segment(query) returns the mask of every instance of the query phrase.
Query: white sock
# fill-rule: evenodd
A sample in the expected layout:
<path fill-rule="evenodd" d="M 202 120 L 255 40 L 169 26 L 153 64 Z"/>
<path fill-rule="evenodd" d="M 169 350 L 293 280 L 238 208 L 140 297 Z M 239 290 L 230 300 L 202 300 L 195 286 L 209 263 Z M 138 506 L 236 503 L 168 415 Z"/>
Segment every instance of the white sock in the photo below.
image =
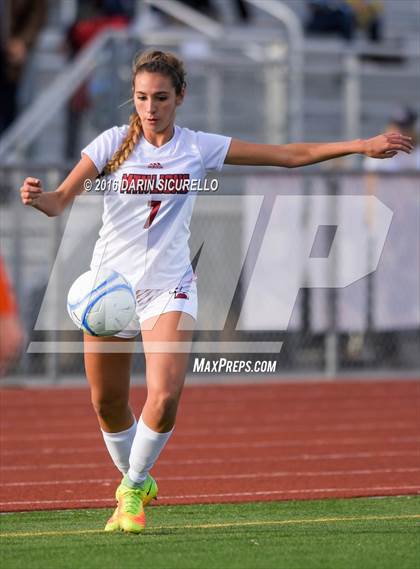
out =
<path fill-rule="evenodd" d="M 129 462 L 130 451 L 134 440 L 137 428 L 137 423 L 134 417 L 134 424 L 128 429 L 120 432 L 112 433 L 105 432 L 101 429 L 106 446 L 111 457 L 115 465 L 123 474 L 127 473 L 130 465 Z"/>
<path fill-rule="evenodd" d="M 141 484 L 146 478 L 148 473 L 155 463 L 164 447 L 172 434 L 174 430 L 164 433 L 159 433 L 154 431 L 147 426 L 140 417 L 137 428 L 137 431 L 132 445 L 129 460 L 130 466 L 128 472 L 128 477 L 134 484 Z"/>

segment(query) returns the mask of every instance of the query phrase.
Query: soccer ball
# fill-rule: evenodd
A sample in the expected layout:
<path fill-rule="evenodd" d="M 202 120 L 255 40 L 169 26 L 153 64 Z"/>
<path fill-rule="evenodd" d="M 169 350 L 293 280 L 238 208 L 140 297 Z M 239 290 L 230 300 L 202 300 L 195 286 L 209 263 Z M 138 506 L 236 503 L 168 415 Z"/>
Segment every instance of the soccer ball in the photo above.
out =
<path fill-rule="evenodd" d="M 67 309 L 71 319 L 78 328 L 93 336 L 111 336 L 123 330 L 132 319 L 135 313 L 135 298 L 132 288 L 124 276 L 114 270 L 106 268 L 101 268 L 88 271 L 79 276 L 69 290 L 67 301 Z"/>

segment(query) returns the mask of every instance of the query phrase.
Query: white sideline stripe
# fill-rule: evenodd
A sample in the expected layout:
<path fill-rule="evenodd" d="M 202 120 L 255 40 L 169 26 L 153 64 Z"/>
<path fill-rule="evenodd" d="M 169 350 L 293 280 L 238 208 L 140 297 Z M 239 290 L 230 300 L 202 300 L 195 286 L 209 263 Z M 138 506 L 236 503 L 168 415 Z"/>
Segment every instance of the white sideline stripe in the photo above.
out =
<path fill-rule="evenodd" d="M 420 468 L 379 468 L 377 469 L 343 470 L 329 471 L 287 471 L 269 472 L 247 473 L 237 474 L 215 475 L 172 476 L 159 478 L 162 482 L 175 481 L 214 480 L 218 480 L 268 478 L 293 477 L 304 477 L 337 476 L 358 475 L 395 474 L 411 473 L 420 472 Z M 40 486 L 88 484 L 95 484 L 110 485 L 119 479 L 113 478 L 106 479 L 87 479 L 67 480 L 39 481 L 29 482 L 31 481 L 19 482 L 3 483 L 1 487 L 17 487 Z"/>
<path fill-rule="evenodd" d="M 418 451 L 396 451 L 349 453 L 317 454 L 312 455 L 308 454 L 294 455 L 285 457 L 281 456 L 234 458 L 224 459 L 220 458 L 198 459 L 179 460 L 175 461 L 169 460 L 159 460 L 159 466 L 172 466 L 201 464 L 224 464 L 227 462 L 231 463 L 268 462 L 289 462 L 295 460 L 309 461 L 314 460 L 341 460 L 357 458 L 378 458 L 407 457 L 414 456 L 420 458 L 420 450 Z M 70 464 L 60 463 L 42 465 L 42 468 L 50 470 L 59 469 L 73 469 L 100 468 L 113 467 L 111 460 L 106 462 Z M 0 466 L 0 471 L 34 470 L 34 464 L 26 464 L 28 465 L 10 466 Z"/>
<path fill-rule="evenodd" d="M 384 423 L 352 424 L 345 424 L 318 426 L 308 426 L 295 428 L 285 425 L 281 428 L 277 425 L 269 425 L 265 427 L 245 428 L 209 429 L 201 429 L 185 431 L 177 431 L 178 437 L 191 437 L 205 435 L 242 435 L 264 433 L 276 433 L 280 434 L 284 432 L 290 433 L 313 432 L 335 432 L 346 431 L 387 430 L 402 430 L 411 429 L 420 432 L 418 422 L 388 422 Z M 98 437 L 97 431 L 91 433 L 81 432 L 46 434 L 36 433 L 26 436 L 17 435 L 0 437 L 0 442 L 4 443 L 11 442 L 21 442 L 39 440 L 45 441 L 52 440 L 71 440 L 76 438 L 85 439 L 94 439 Z"/>
<path fill-rule="evenodd" d="M 373 413 L 373 418 L 384 413 L 394 413 L 399 417 L 404 416 L 404 412 L 414 413 L 419 405 L 420 398 L 413 394 L 402 397 L 381 397 L 369 396 L 364 400 L 359 397 L 351 397 L 345 399 L 328 398 L 328 394 L 318 397 L 314 397 L 308 402 L 309 394 L 306 399 L 297 399 L 290 395 L 285 395 L 277 393 L 263 397 L 256 393 L 249 396 L 240 395 L 239 399 L 231 400 L 227 397 L 236 397 L 238 393 L 224 393 L 218 398 L 210 396 L 204 401 L 194 397 L 184 402 L 192 410 L 184 417 L 201 415 L 212 416 L 216 410 L 221 408 L 240 414 L 256 407 L 257 403 L 271 405 L 267 409 L 270 416 L 279 417 L 279 406 L 290 407 L 293 403 L 294 413 L 286 412 L 287 416 L 292 418 L 305 416 L 308 412 L 309 416 L 318 416 L 327 412 L 333 416 L 341 416 L 341 412 L 353 415 Z M 73 401 L 71 411 L 62 400 L 47 400 L 41 409 L 47 409 L 51 414 L 51 418 L 61 419 L 65 413 L 75 419 L 80 415 L 85 419 L 90 416 L 95 417 L 89 398 L 88 391 L 85 399 L 81 401 Z M 28 410 L 26 401 L 20 405 L 13 406 L 13 401 L 2 415 L 2 421 L 12 418 L 18 419 L 27 410 L 29 418 L 39 419 L 40 414 L 40 406 Z M 136 401 L 141 405 L 146 392 Z"/>
<path fill-rule="evenodd" d="M 313 405 L 293 413 L 283 413 L 282 411 L 275 413 L 271 410 L 262 417 L 263 421 L 270 424 L 287 423 L 298 423 L 309 418 L 313 421 L 331 420 L 333 423 L 338 414 L 340 420 L 345 418 L 354 421 L 366 420 L 374 422 L 379 420 L 392 422 L 396 419 L 401 419 L 402 414 L 406 420 L 409 416 L 418 417 L 418 411 L 415 404 L 408 409 L 394 408 L 379 409 L 372 413 L 372 408 L 365 409 L 352 408 L 338 409 L 336 413 L 331 413 L 331 408 L 320 409 L 317 403 L 317 410 L 313 411 Z M 19 420 L 24 412 L 27 419 L 31 419 L 31 427 L 38 428 L 51 425 L 55 427 L 65 427 L 77 420 L 79 424 L 93 427 L 97 425 L 93 410 L 82 410 L 82 418 L 79 413 L 69 414 L 67 409 L 61 410 L 55 414 L 51 412 L 57 409 L 47 409 L 51 418 L 48 422 L 39 420 L 40 410 L 31 413 L 24 408 L 13 414 L 8 410 L 3 410 L 0 419 L 1 428 L 5 429 L 16 423 L 20 424 Z M 223 428 L 231 424 L 231 420 L 226 418 L 230 413 L 218 417 L 214 416 L 215 410 L 225 408 L 225 402 L 221 401 L 208 411 L 203 411 L 197 406 L 198 413 L 213 424 L 219 425 Z M 183 424 L 190 423 L 189 427 L 195 424 L 195 420 L 191 413 L 185 411 L 182 420 Z M 238 409 L 238 416 L 249 409 L 249 405 L 245 405 L 243 409 Z M 197 402 L 190 402 L 186 405 L 195 406 Z M 66 412 L 66 420 L 61 419 Z M 287 401 L 281 403 L 287 405 Z M 326 410 L 329 414 L 325 415 Z"/>
<path fill-rule="evenodd" d="M 263 418 L 264 423 L 276 427 L 285 422 L 288 427 L 291 421 L 300 422 L 302 419 L 307 420 L 309 416 L 315 420 L 325 420 L 326 416 L 323 412 L 315 411 L 287 413 L 265 414 Z M 60 412 L 60 418 L 48 420 L 48 425 L 45 421 L 35 420 L 31 421 L 31 433 L 37 428 L 49 428 L 68 427 L 71 422 L 76 419 L 79 426 L 85 426 L 89 428 L 94 428 L 98 425 L 92 411 L 89 416 L 85 416 L 82 418 L 70 416 L 65 420 L 61 419 L 62 415 Z M 340 418 L 344 418 L 343 415 L 350 414 L 352 420 L 359 420 L 378 421 L 378 413 L 370 414 L 370 408 L 367 413 L 363 411 L 359 413 L 353 410 L 343 410 L 339 412 Z M 3 430 L 13 426 L 11 420 L 14 416 L 21 417 L 21 413 L 12 416 L 3 409 L 0 425 Z M 387 411 L 381 411 L 380 420 L 393 422 L 396 417 L 401 417 L 401 411 L 395 412 L 386 410 Z M 216 424 L 220 425 L 219 429 L 224 429 L 229 428 L 229 420 L 222 416 L 212 418 L 212 425 Z M 404 411 L 405 418 L 409 415 L 413 415 L 414 419 L 418 418 L 418 410 L 412 409 L 410 413 Z M 187 423 L 195 423 L 195 421 L 190 421 L 188 415 L 183 417 L 182 421 L 187 427 Z M 33 416 L 38 418 L 40 411 L 36 411 Z M 193 432 L 203 432 L 205 431 L 197 430 Z M 30 415 L 25 411 L 25 416 Z M 331 416 L 326 418 L 331 421 Z"/>
<path fill-rule="evenodd" d="M 262 520 L 250 520 L 239 522 L 230 522 L 207 524 L 196 524 L 165 526 L 153 526 L 154 532 L 161 530 L 211 529 L 268 526 L 303 525 L 336 523 L 341 522 L 357 522 L 411 520 L 420 519 L 420 514 L 409 514 L 405 515 L 388 515 L 352 516 L 308 519 Z M 103 529 L 84 529 L 82 530 L 48 531 L 34 532 L 7 532 L 0 534 L 0 538 L 17 538 L 36 537 L 81 535 L 92 534 L 99 534 L 103 533 Z"/>
<path fill-rule="evenodd" d="M 329 394 L 323 394 L 317 397 L 311 396 L 310 402 L 308 402 L 309 395 L 305 398 L 301 396 L 296 400 L 296 394 L 272 393 L 266 396 L 256 393 L 248 395 L 241 393 L 239 398 L 231 401 L 227 398 L 235 396 L 239 393 L 223 392 L 221 396 L 217 397 L 213 394 L 209 395 L 205 401 L 197 397 L 191 398 L 185 403 L 201 413 L 210 414 L 221 406 L 234 408 L 241 412 L 251 406 L 255 409 L 256 403 L 267 403 L 275 407 L 268 409 L 271 416 L 279 416 L 276 412 L 279 404 L 287 406 L 294 404 L 294 411 L 284 412 L 287 417 L 300 417 L 307 414 L 316 416 L 328 410 L 334 416 L 343 413 L 359 414 L 372 413 L 375 419 L 376 413 L 396 413 L 400 418 L 404 411 L 412 413 L 416 411 L 416 406 L 420 400 L 419 396 L 412 394 L 401 397 L 377 397 L 373 395 L 368 398 L 363 399 L 357 396 L 338 399 L 336 397 L 328 398 Z M 49 397 L 42 404 L 42 409 L 48 409 L 52 418 L 61 419 L 65 411 L 74 418 L 80 415 L 85 419 L 89 416 L 84 414 L 88 411 L 91 417 L 95 415 L 89 399 L 88 389 L 82 399 L 73 401 L 71 410 L 62 399 Z M 2 415 L 2 420 L 21 417 L 22 412 L 27 411 L 30 418 L 39 419 L 39 407 L 27 408 L 28 403 L 25 399 L 22 403 L 18 404 L 14 401 L 8 401 L 9 405 Z M 137 402 L 141 404 L 146 395 L 146 389 L 142 387 L 142 392 L 136 395 Z M 43 388 L 39 388 L 49 395 L 51 391 Z M 274 383 L 269 385 L 275 387 L 280 384 Z M 402 407 L 406 402 L 408 407 Z M 62 393 L 67 392 L 64 388 Z M 135 384 L 134 389 L 138 388 Z"/>
<path fill-rule="evenodd" d="M 354 488 L 332 488 L 312 489 L 308 489 L 281 491 L 261 491 L 251 492 L 229 493 L 210 494 L 190 495 L 176 496 L 168 497 L 162 496 L 161 499 L 192 499 L 196 498 L 225 497 L 265 495 L 280 495 L 297 494 L 320 493 L 344 492 L 349 491 L 354 492 L 375 491 L 414 490 L 420 493 L 420 485 L 409 485 L 407 486 L 394 487 L 392 486 L 385 486 Z"/>
<path fill-rule="evenodd" d="M 382 486 L 355 488 L 332 488 L 308 489 L 281 491 L 269 490 L 265 491 L 226 493 L 180 495 L 172 496 L 159 496 L 159 500 L 197 500 L 205 498 L 238 497 L 252 496 L 281 495 L 287 496 L 292 495 L 319 493 L 348 492 L 362 492 L 401 491 L 410 490 L 420 494 L 420 485 L 406 485 L 404 486 Z M 100 503 L 111 506 L 115 504 L 115 499 L 111 498 L 105 498 L 101 499 L 76 499 L 60 500 L 12 501 L 0 502 L 0 507 L 16 505 L 22 506 L 45 505 L 81 504 L 96 503 Z"/>
<path fill-rule="evenodd" d="M 292 425 L 298 425 L 309 418 L 312 423 L 320 423 L 326 427 L 330 424 L 334 425 L 337 421 L 337 417 L 344 422 L 349 421 L 352 426 L 362 424 L 365 420 L 368 425 L 382 423 L 391 425 L 404 414 L 404 422 L 411 419 L 415 422 L 418 415 L 418 410 L 414 407 L 404 412 L 399 409 L 389 410 L 384 414 L 380 408 L 377 413 L 367 415 L 364 411 L 359 413 L 357 409 L 341 409 L 336 415 L 326 416 L 325 414 L 328 409 L 311 412 L 311 408 L 300 413 L 291 414 L 275 413 L 265 414 L 261 421 L 268 427 L 278 428 L 283 427 L 288 428 Z M 48 434 L 47 429 L 65 428 L 76 422 L 83 428 L 97 428 L 97 423 L 94 415 L 80 417 L 76 414 L 66 416 L 66 420 L 62 420 L 63 414 L 67 412 L 63 410 L 58 416 L 59 420 L 51 419 L 47 425 L 45 421 L 36 421 L 41 411 L 33 415 L 34 421 L 31 421 L 31 429 L 38 430 L 42 435 L 43 427 Z M 232 420 L 225 418 L 231 416 L 229 410 L 225 410 L 222 401 L 219 406 L 206 413 L 198 409 L 200 416 L 208 423 L 217 430 L 224 431 L 232 426 Z M 16 425 L 21 425 L 20 419 L 24 411 L 27 421 L 31 420 L 31 416 L 23 410 L 13 416 L 7 416 L 4 410 L 0 418 L 0 430 L 4 433 L 8 430 L 13 430 Z M 214 428 L 204 429 L 195 429 L 195 419 L 185 411 L 180 427 L 186 432 L 214 433 Z M 224 409 L 224 416 L 220 417 L 214 417 L 216 409 Z M 242 409 L 237 410 L 237 414 L 249 413 L 249 407 L 247 406 Z"/>
<path fill-rule="evenodd" d="M 286 393 L 278 389 L 279 383 L 270 383 L 267 390 L 267 384 L 260 384 L 266 393 L 258 393 L 258 389 L 250 393 L 241 392 L 240 397 L 236 397 L 239 393 L 239 389 L 232 391 L 223 390 L 218 394 L 213 391 L 204 400 L 200 397 L 189 397 L 187 404 L 197 412 L 201 414 L 213 414 L 216 409 L 222 407 L 236 410 L 242 412 L 250 407 L 254 409 L 258 403 L 271 405 L 268 410 L 274 415 L 280 404 L 287 406 L 294 405 L 293 412 L 300 415 L 305 413 L 316 414 L 327 411 L 337 415 L 342 411 L 346 413 L 383 412 L 394 412 L 401 416 L 405 409 L 409 412 L 414 412 L 420 400 L 418 393 L 408 393 L 402 396 L 392 395 L 383 396 L 374 393 L 359 395 L 338 395 L 327 391 L 317 394 L 303 394 L 303 389 L 298 393 Z M 23 411 L 28 411 L 28 416 L 39 418 L 39 407 L 28 408 L 26 399 L 17 403 L 15 398 L 13 401 L 8 400 L 8 406 L 5 410 L 4 417 L 20 417 Z M 48 395 L 48 399 L 42 401 L 42 408 L 48 408 L 55 417 L 62 417 L 63 412 L 68 412 L 68 406 L 64 398 L 50 396 L 51 391 L 41 387 L 38 391 L 42 390 Z M 89 398 L 88 389 L 72 403 L 71 413 L 76 417 L 81 411 L 83 416 L 86 411 L 93 413 Z M 146 394 L 145 386 L 135 385 L 137 400 L 142 401 Z M 308 388 L 307 383 L 300 386 Z M 198 391 L 201 387 L 193 386 Z M 272 392 L 273 387 L 277 390 Z M 80 389 L 85 390 L 85 386 Z"/>
<path fill-rule="evenodd" d="M 359 438 L 319 439 L 311 439 L 286 441 L 254 442 L 218 443 L 205 444 L 205 442 L 194 444 L 177 444 L 171 443 L 165 449 L 165 453 L 173 451 L 181 451 L 195 449 L 203 450 L 208 449 L 255 448 L 289 447 L 298 446 L 325 446 L 352 444 L 388 444 L 415 443 L 420 442 L 420 436 L 407 436 L 409 437 L 369 438 L 365 437 Z M 69 454 L 103 452 L 103 440 L 98 437 L 98 443 L 101 443 L 96 447 L 58 448 L 50 447 L 38 449 L 26 449 L 1 452 L 2 457 L 27 454 L 31 455 L 50 454 Z"/>
<path fill-rule="evenodd" d="M 336 390 L 338 383 L 334 389 L 331 381 L 324 376 L 312 379 L 310 383 L 297 384 L 294 377 L 290 377 L 286 383 L 280 384 L 269 379 L 257 385 L 247 384 L 237 384 L 221 391 L 217 389 L 220 385 L 194 386 L 190 393 L 194 395 L 202 390 L 211 391 L 204 400 L 200 397 L 191 397 L 193 403 L 206 407 L 213 404 L 218 405 L 224 402 L 228 404 L 237 406 L 242 403 L 273 402 L 273 388 L 278 397 L 282 397 L 287 402 L 294 401 L 297 405 L 302 404 L 313 410 L 313 403 L 321 404 L 326 408 L 331 409 L 331 401 L 325 398 L 338 398 L 336 403 L 343 404 L 348 407 L 350 403 L 357 403 L 356 409 L 360 409 L 360 403 L 366 403 L 366 409 L 372 410 L 372 400 L 378 405 L 378 409 L 383 409 L 381 402 L 385 401 L 396 409 L 400 409 L 401 402 L 407 402 L 413 405 L 413 401 L 420 400 L 420 396 L 417 386 L 420 381 L 420 376 L 401 382 L 399 378 L 393 381 L 385 380 L 363 386 L 358 379 L 352 377 L 344 378 L 344 385 L 352 390 L 349 394 Z M 68 391 L 77 395 L 76 406 L 88 406 L 89 398 L 86 382 L 74 388 L 70 387 Z M 56 393 L 54 388 L 45 389 L 45 385 L 34 388 L 35 393 L 48 392 L 48 403 L 52 402 L 57 407 L 67 407 L 67 402 L 60 396 L 50 395 Z M 26 410 L 27 406 L 26 402 L 17 401 L 14 397 L 10 409 Z M 146 387 L 142 382 L 133 386 L 139 396 L 146 394 Z M 236 394 L 240 391 L 241 395 L 239 400 L 226 400 L 225 393 Z M 408 386 L 410 390 L 402 392 L 401 385 Z M 397 393 L 390 393 L 389 388 L 396 389 Z M 306 399 L 310 394 L 310 402 Z M 227 374 L 230 378 L 233 374 Z"/>

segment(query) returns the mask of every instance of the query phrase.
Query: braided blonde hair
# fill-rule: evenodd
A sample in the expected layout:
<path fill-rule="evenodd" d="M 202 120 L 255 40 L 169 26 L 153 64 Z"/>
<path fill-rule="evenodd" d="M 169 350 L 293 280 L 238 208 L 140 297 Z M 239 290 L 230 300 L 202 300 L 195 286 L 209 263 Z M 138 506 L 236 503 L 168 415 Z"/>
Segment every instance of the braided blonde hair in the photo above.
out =
<path fill-rule="evenodd" d="M 159 73 L 169 77 L 177 95 L 181 94 L 186 86 L 185 77 L 186 75 L 183 63 L 173 53 L 154 50 L 142 53 L 135 57 L 132 68 L 132 90 L 134 93 L 135 79 L 138 73 L 145 71 L 153 73 Z M 115 172 L 128 158 L 141 138 L 142 132 L 142 128 L 140 116 L 135 112 L 130 115 L 129 122 L 129 128 L 126 136 L 119 147 L 115 152 L 104 168 L 104 174 L 109 174 Z"/>

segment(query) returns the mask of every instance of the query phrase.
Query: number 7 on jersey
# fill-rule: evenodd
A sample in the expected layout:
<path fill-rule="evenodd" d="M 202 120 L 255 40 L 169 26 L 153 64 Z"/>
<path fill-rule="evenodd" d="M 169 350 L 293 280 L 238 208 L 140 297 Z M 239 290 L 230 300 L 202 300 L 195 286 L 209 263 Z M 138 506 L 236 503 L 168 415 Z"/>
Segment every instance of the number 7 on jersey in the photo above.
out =
<path fill-rule="evenodd" d="M 161 205 L 161 201 L 156 200 L 152 200 L 148 202 L 148 206 L 152 208 L 151 209 L 149 216 L 146 221 L 144 225 L 145 230 L 146 229 L 150 228 L 150 227 L 154 220 L 158 212 Z"/>

